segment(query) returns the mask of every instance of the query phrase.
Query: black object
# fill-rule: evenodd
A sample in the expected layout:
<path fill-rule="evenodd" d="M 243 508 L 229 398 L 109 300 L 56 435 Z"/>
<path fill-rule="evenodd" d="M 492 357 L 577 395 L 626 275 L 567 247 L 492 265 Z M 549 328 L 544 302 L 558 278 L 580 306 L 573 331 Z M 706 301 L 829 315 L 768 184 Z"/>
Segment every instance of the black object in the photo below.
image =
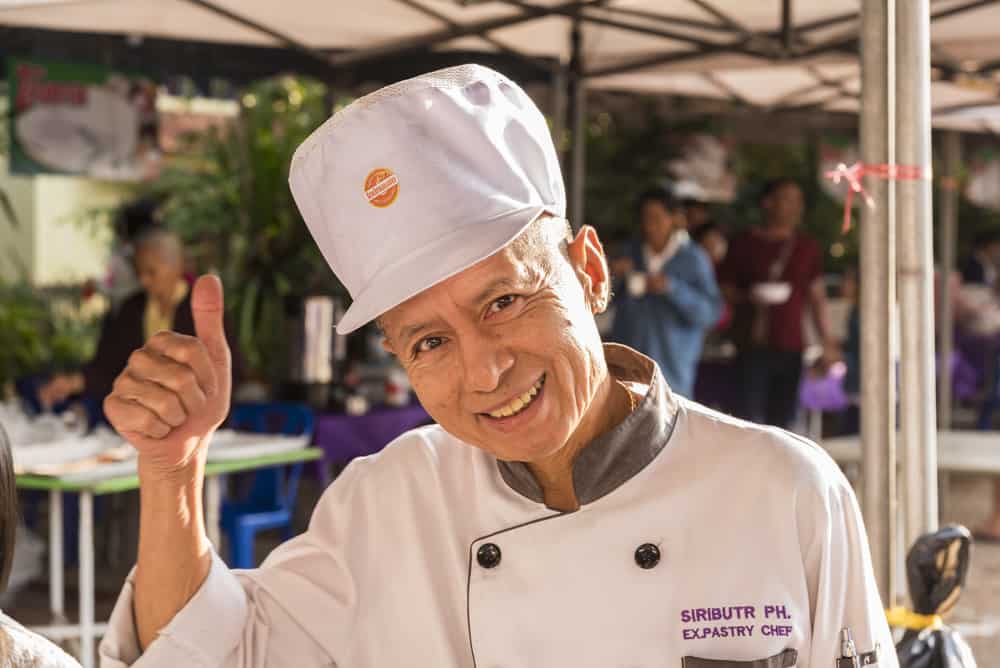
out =
<path fill-rule="evenodd" d="M 660 549 L 655 545 L 650 543 L 646 543 L 639 546 L 635 552 L 635 561 L 640 568 L 648 570 L 653 568 L 659 563 L 661 556 Z"/>
<path fill-rule="evenodd" d="M 933 533 L 927 534 L 918 539 L 910 550 L 906 561 L 908 584 L 915 612 L 922 615 L 943 615 L 953 609 L 964 586 L 970 563 L 972 538 L 967 528 L 960 525 L 949 525 Z M 896 649 L 901 668 L 976 668 L 976 662 L 968 645 L 955 630 L 943 625 L 938 628 L 931 627 L 920 630 L 907 629 Z"/>
<path fill-rule="evenodd" d="M 490 543 L 481 545 L 477 552 L 477 560 L 480 566 L 487 569 L 492 569 L 499 565 L 502 556 L 500 548 L 496 544 Z"/>

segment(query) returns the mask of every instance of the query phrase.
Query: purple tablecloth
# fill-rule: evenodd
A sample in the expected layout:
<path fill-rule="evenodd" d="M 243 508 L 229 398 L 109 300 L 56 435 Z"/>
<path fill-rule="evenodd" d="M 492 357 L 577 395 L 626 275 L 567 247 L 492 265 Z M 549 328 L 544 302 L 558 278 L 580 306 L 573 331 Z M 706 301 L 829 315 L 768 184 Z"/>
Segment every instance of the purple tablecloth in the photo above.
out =
<path fill-rule="evenodd" d="M 343 464 L 354 458 L 371 454 L 379 451 L 387 444 L 401 434 L 413 428 L 430 422 L 430 418 L 420 404 L 412 404 L 404 407 L 377 407 L 365 415 L 355 416 L 343 414 L 317 414 L 315 426 L 315 444 L 324 451 L 323 463 L 334 463 Z"/>

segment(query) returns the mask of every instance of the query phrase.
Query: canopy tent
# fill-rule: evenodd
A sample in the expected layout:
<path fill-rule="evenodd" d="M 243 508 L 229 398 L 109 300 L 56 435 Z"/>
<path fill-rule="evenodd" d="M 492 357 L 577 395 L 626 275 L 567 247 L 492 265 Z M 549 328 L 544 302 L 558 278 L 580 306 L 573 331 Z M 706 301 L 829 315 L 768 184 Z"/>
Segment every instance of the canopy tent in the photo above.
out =
<path fill-rule="evenodd" d="M 556 124 L 569 120 L 575 139 L 569 169 L 571 218 L 582 221 L 583 125 L 586 88 L 722 99 L 763 110 L 794 109 L 862 114 L 862 150 L 867 162 L 916 164 L 929 176 L 930 109 L 943 127 L 983 131 L 982 118 L 969 119 L 966 110 L 997 105 L 1000 82 L 1000 42 L 994 36 L 1000 17 L 999 0 L 851 0 L 835 3 L 807 0 L 370 0 L 287 0 L 277 3 L 266 0 L 0 0 L 0 54 L 5 35 L 37 30 L 125 36 L 136 45 L 146 38 L 284 48 L 335 79 L 364 66 L 408 55 L 460 51 L 502 55 L 548 75 L 567 96 L 556 95 Z M 933 325 L 929 317 L 929 182 L 922 178 L 910 185 L 867 180 L 865 186 L 879 201 L 879 210 L 863 214 L 862 243 L 868 293 L 880 292 L 878 301 L 862 296 L 865 323 L 887 324 L 895 301 L 895 211 L 899 209 L 901 308 L 916 334 L 904 330 L 903 450 L 908 452 L 908 505 L 923 494 L 922 510 L 907 518 L 907 536 L 920 527 L 931 529 L 935 519 L 933 419 L 910 419 L 933 404 Z M 875 382 L 864 384 L 865 416 L 866 474 L 865 511 L 883 592 L 895 539 L 894 372 L 888 327 L 866 327 L 863 358 Z"/>
<path fill-rule="evenodd" d="M 287 0 L 278 4 L 267 0 L 0 0 L 0 26 L 111 34 L 293 49 L 333 73 L 390 56 L 429 50 L 492 52 L 537 61 L 541 67 L 575 63 L 588 87 L 724 99 L 762 108 L 799 108 L 857 112 L 861 73 L 857 56 L 859 33 L 859 0 L 836 3 L 782 0 L 714 0 L 381 0 L 328 2 L 324 0 Z M 1000 24 L 1000 5 L 994 0 L 936 0 L 932 2 L 933 108 L 945 111 L 989 103 L 997 98 L 1000 47 L 995 38 L 995 26 Z M 575 21 L 580 25 L 580 58 L 574 58 L 571 34 Z"/>

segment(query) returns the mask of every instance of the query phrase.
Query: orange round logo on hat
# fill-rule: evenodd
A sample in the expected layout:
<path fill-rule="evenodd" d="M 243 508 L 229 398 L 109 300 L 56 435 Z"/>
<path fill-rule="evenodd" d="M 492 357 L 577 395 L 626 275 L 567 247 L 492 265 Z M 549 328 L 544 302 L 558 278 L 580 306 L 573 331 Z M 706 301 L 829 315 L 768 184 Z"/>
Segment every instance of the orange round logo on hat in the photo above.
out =
<path fill-rule="evenodd" d="M 370 172 L 365 181 L 364 187 L 365 195 L 370 204 L 379 208 L 389 207 L 396 200 L 399 190 L 398 178 L 389 168 L 376 168 Z"/>

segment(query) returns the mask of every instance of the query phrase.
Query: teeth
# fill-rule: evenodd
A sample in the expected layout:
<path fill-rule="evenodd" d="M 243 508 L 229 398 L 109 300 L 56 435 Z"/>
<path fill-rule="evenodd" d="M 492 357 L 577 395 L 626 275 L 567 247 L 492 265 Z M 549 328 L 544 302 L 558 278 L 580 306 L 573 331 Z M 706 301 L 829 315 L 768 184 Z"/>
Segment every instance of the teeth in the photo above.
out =
<path fill-rule="evenodd" d="M 518 413 L 530 404 L 532 400 L 539 392 L 543 384 L 543 379 L 540 379 L 526 392 L 518 397 L 514 398 L 509 404 L 495 411 L 489 413 L 490 416 L 496 418 L 508 417 Z"/>

